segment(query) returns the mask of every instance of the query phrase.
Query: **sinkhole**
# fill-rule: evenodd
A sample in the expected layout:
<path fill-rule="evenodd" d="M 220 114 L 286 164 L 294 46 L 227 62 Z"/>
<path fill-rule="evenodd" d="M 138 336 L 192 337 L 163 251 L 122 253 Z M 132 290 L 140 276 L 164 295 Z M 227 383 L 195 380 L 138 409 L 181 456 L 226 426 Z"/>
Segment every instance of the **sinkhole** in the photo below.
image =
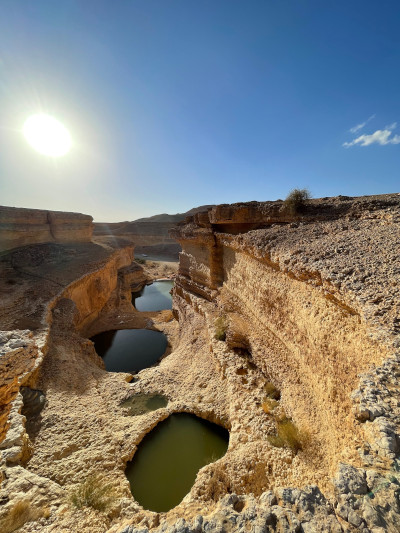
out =
<path fill-rule="evenodd" d="M 134 498 L 146 509 L 157 512 L 166 512 L 178 505 L 190 490 L 196 478 L 197 473 L 202 467 L 219 459 L 226 453 L 229 441 L 229 433 L 225 428 L 200 418 L 192 414 L 182 413 L 171 414 L 166 420 L 161 422 L 149 433 L 143 438 L 132 460 L 127 464 L 126 473 Z"/>
<path fill-rule="evenodd" d="M 106 370 L 114 372 L 137 372 L 154 364 L 164 355 L 168 344 L 167 338 L 162 332 L 145 329 L 124 329 L 107 331 L 96 335 L 91 338 L 94 343 L 95 349 L 98 355 L 102 357 L 105 364 Z"/>
<path fill-rule="evenodd" d="M 170 309 L 172 308 L 172 297 L 170 292 L 174 285 L 174 281 L 165 280 L 161 281 L 156 281 L 149 285 L 144 286 L 144 288 L 137 292 L 132 293 L 132 303 L 137 310 L 142 312 L 147 311 L 158 311 Z"/>

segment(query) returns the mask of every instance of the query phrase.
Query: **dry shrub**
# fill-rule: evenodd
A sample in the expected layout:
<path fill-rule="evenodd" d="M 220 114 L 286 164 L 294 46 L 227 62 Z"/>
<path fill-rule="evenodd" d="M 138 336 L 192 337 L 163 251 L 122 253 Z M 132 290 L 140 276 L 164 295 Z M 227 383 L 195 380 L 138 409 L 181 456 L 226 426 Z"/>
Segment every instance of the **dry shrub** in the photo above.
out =
<path fill-rule="evenodd" d="M 70 500 L 73 505 L 79 509 L 83 507 L 88 507 L 100 511 L 106 511 L 114 503 L 116 496 L 113 487 L 109 484 L 104 482 L 100 475 L 93 475 L 88 477 L 87 477 L 85 481 L 79 484 L 77 488 L 71 491 L 70 496 Z"/>
<path fill-rule="evenodd" d="M 273 411 L 278 407 L 279 403 L 278 401 L 271 398 L 266 398 L 262 403 L 262 408 L 266 414 L 272 414 Z"/>
<path fill-rule="evenodd" d="M 267 397 L 275 400 L 279 400 L 280 398 L 280 392 L 271 382 L 267 382 L 264 386 L 264 390 Z"/>
<path fill-rule="evenodd" d="M 224 341 L 226 340 L 227 322 L 227 321 L 225 316 L 220 316 L 215 320 L 214 325 L 215 330 L 214 331 L 214 336 L 216 340 Z"/>
<path fill-rule="evenodd" d="M 204 495 L 206 498 L 212 500 L 216 502 L 224 495 L 228 492 L 229 480 L 227 474 L 225 473 L 223 465 L 216 463 L 214 466 L 208 482 L 205 488 Z"/>
<path fill-rule="evenodd" d="M 293 189 L 288 195 L 284 202 L 284 207 L 287 212 L 291 214 L 296 214 L 302 211 L 304 207 L 306 200 L 311 198 L 310 192 L 306 189 Z"/>
<path fill-rule="evenodd" d="M 277 434 L 273 436 L 269 436 L 268 440 L 273 446 L 278 447 L 289 447 L 292 451 L 296 452 L 302 449 L 307 442 L 309 438 L 308 433 L 304 431 L 299 430 L 292 421 L 288 418 L 284 418 L 284 419 L 277 421 Z"/>
<path fill-rule="evenodd" d="M 32 509 L 28 500 L 19 500 L 11 509 L 4 519 L 0 521 L 0 529 L 2 533 L 11 533 L 18 529 L 28 522 L 35 521 L 42 517 L 48 518 L 50 513 L 48 508 L 42 510 L 36 509 Z"/>

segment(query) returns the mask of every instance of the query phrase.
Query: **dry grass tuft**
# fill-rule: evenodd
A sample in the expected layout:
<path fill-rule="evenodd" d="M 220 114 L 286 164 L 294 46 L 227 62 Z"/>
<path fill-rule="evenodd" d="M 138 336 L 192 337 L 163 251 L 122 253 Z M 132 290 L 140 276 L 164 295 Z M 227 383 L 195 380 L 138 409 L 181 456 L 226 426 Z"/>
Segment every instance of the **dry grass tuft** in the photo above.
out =
<path fill-rule="evenodd" d="M 280 398 L 280 392 L 271 382 L 267 382 L 264 386 L 264 390 L 267 397 L 275 400 L 279 400 Z"/>
<path fill-rule="evenodd" d="M 70 492 L 70 502 L 79 509 L 83 507 L 89 507 L 96 510 L 105 512 L 112 505 L 116 498 L 114 490 L 110 484 L 104 483 L 103 479 L 98 475 L 93 475 L 88 477 L 85 481 L 79 484 L 77 488 Z"/>
<path fill-rule="evenodd" d="M 287 447 L 296 453 L 298 451 L 303 449 L 309 439 L 309 436 L 307 432 L 299 430 L 289 418 L 285 418 L 277 421 L 277 434 L 268 437 L 268 441 L 275 447 Z"/>
<path fill-rule="evenodd" d="M 214 337 L 216 340 L 225 341 L 226 339 L 227 324 L 227 320 L 225 316 L 220 316 L 215 320 L 214 325 L 215 330 L 214 331 Z"/>
<path fill-rule="evenodd" d="M 11 533 L 22 527 L 25 523 L 35 521 L 42 517 L 48 518 L 50 515 L 50 510 L 47 508 L 42 510 L 31 508 L 29 500 L 19 500 L 10 510 L 9 512 L 0 523 L 0 529 L 2 533 Z"/>
<path fill-rule="evenodd" d="M 266 414 L 272 414 L 274 410 L 278 407 L 279 403 L 278 401 L 271 398 L 266 398 L 262 403 L 261 405 L 263 410 Z"/>

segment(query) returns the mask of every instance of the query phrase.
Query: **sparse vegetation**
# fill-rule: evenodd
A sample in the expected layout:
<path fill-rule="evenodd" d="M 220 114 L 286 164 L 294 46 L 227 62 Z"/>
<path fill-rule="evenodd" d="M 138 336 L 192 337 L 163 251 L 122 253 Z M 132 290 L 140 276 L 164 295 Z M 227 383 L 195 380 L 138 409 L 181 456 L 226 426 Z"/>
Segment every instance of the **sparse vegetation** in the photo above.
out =
<path fill-rule="evenodd" d="M 9 512 L 0 523 L 0 530 L 4 533 L 11 533 L 22 527 L 25 523 L 35 521 L 42 517 L 48 518 L 50 516 L 50 512 L 49 508 L 39 509 L 31 507 L 29 500 L 19 500 L 10 510 Z"/>
<path fill-rule="evenodd" d="M 266 414 L 272 414 L 274 410 L 278 407 L 279 403 L 277 400 L 271 398 L 267 398 L 261 403 L 262 408 Z"/>
<path fill-rule="evenodd" d="M 270 398 L 275 400 L 279 400 L 280 398 L 280 392 L 271 382 L 267 382 L 264 386 L 264 390 L 267 398 Z"/>
<path fill-rule="evenodd" d="M 225 316 L 220 316 L 215 320 L 214 325 L 215 329 L 214 336 L 216 340 L 225 341 L 226 339 L 227 324 L 227 320 Z"/>
<path fill-rule="evenodd" d="M 135 258 L 135 262 L 142 265 L 146 264 L 146 260 L 141 258 Z"/>
<path fill-rule="evenodd" d="M 95 475 L 87 477 L 85 481 L 78 485 L 78 487 L 70 493 L 70 500 L 73 505 L 79 509 L 83 507 L 88 507 L 100 511 L 106 511 L 111 506 L 115 499 L 115 493 L 113 487 L 109 484 L 104 482 L 101 476 Z"/>
<path fill-rule="evenodd" d="M 268 441 L 275 447 L 289 447 L 292 451 L 296 452 L 302 449 L 306 443 L 309 437 L 307 432 L 299 430 L 292 421 L 291 419 L 285 417 L 276 422 L 277 426 L 277 434 L 268 437 Z"/>
<path fill-rule="evenodd" d="M 306 200 L 311 198 L 310 192 L 306 189 L 293 189 L 288 195 L 284 202 L 284 207 L 287 212 L 291 214 L 296 214 L 302 211 L 304 207 Z"/>

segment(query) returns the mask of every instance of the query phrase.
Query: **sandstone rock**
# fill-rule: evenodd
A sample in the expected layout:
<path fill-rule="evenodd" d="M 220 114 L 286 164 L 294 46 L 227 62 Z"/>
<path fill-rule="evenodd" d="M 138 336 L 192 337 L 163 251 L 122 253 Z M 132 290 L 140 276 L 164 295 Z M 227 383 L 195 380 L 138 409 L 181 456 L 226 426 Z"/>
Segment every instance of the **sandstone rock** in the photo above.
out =
<path fill-rule="evenodd" d="M 93 230 L 92 217 L 76 213 L 70 213 L 19 208 L 0 206 L 0 250 L 4 251 L 18 247 L 36 243 L 57 242 L 90 242 Z"/>

